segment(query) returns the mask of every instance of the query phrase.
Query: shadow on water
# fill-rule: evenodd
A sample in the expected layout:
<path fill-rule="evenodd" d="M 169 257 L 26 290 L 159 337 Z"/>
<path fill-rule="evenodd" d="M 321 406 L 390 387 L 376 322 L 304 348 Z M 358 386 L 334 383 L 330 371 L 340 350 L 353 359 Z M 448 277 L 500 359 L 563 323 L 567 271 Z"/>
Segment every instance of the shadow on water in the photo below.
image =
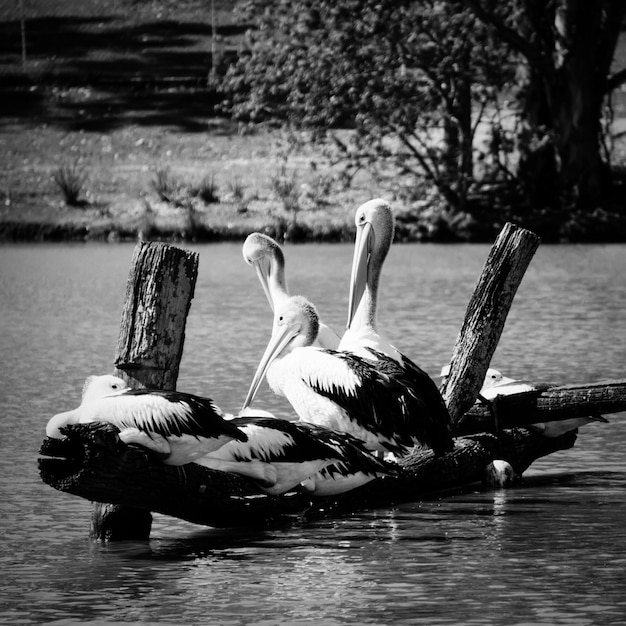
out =
<path fill-rule="evenodd" d="M 207 129 L 199 120 L 212 114 L 217 98 L 207 79 L 212 64 L 211 47 L 212 28 L 209 21 L 191 19 L 148 21 L 129 23 L 120 16 L 103 15 L 94 17 L 50 16 L 28 19 L 26 26 L 28 61 L 28 72 L 24 74 L 21 67 L 21 34 L 19 21 L 3 21 L 0 27 L 0 116 L 30 120 L 43 117 L 49 123 L 68 128 L 83 128 L 95 131 L 105 131 L 125 124 L 154 125 L 171 124 L 191 132 Z M 222 38 L 240 36 L 247 27 L 239 25 L 221 25 L 219 33 Z"/>

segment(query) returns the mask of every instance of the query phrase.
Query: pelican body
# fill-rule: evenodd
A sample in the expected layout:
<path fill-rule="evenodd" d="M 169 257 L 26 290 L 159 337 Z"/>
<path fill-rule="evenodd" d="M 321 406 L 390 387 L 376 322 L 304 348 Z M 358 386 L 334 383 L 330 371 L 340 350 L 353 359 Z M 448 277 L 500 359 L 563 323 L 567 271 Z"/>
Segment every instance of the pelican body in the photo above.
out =
<path fill-rule="evenodd" d="M 173 391 L 138 389 L 130 389 L 122 379 L 109 375 L 89 377 L 85 384 L 82 402 L 78 408 L 58 414 L 51 418 L 46 427 L 46 435 L 53 438 L 62 438 L 61 428 L 71 424 L 97 422 L 106 422 L 115 425 L 120 431 L 120 439 L 126 443 L 138 444 L 155 452 L 166 465 L 183 465 L 217 449 L 232 440 L 245 441 L 247 436 L 226 418 L 225 414 L 210 399 L 190 394 Z"/>
<path fill-rule="evenodd" d="M 247 435 L 247 442 L 232 441 L 195 462 L 209 468 L 238 474 L 253 479 L 264 492 L 273 495 L 284 493 L 300 484 L 313 495 L 329 495 L 346 491 L 375 478 L 393 471 L 390 465 L 376 459 L 367 452 L 361 442 L 345 434 L 308 424 L 275 418 L 246 416 L 234 418 L 231 423 Z M 329 470 L 317 478 L 316 473 Z"/>
<path fill-rule="evenodd" d="M 451 422 L 448 411 L 435 383 L 426 372 L 402 353 L 377 331 L 377 309 L 379 282 L 383 264 L 393 242 L 394 230 L 394 217 L 390 205 L 383 199 L 374 199 L 360 206 L 355 213 L 356 235 L 350 283 L 347 329 L 342 338 L 338 350 L 374 360 L 380 370 L 405 387 L 407 395 L 413 399 L 412 418 L 416 423 L 415 428 L 421 442 L 431 447 L 438 454 L 451 450 L 454 443 L 450 434 Z"/>
<path fill-rule="evenodd" d="M 447 451 L 452 443 L 449 434 L 440 440 L 433 437 L 418 416 L 429 410 L 427 401 L 404 383 L 398 363 L 389 361 L 379 362 L 348 352 L 321 349 L 312 346 L 317 334 L 318 324 L 315 307 L 302 296 L 293 296 L 276 309 L 273 334 L 256 371 L 244 404 L 244 409 L 251 404 L 264 377 L 274 392 L 287 398 L 302 421 L 348 433 L 362 440 L 369 450 L 402 454 L 415 444 L 430 445 L 438 454 Z M 435 386 L 435 397 L 442 401 Z"/>
<path fill-rule="evenodd" d="M 285 275 L 285 258 L 281 247 L 269 236 L 255 232 L 247 237 L 242 248 L 242 253 L 245 261 L 254 268 L 256 272 L 272 311 L 281 303 L 285 302 L 290 296 Z M 340 339 L 333 330 L 320 321 L 318 336 L 315 344 L 323 348 L 334 349 L 338 347 Z"/>
<path fill-rule="evenodd" d="M 494 368 L 488 368 L 478 397 L 480 401 L 493 405 L 493 401 L 502 396 L 508 396 L 520 394 L 533 394 L 538 395 L 555 385 L 545 382 L 535 382 L 510 378 L 505 376 L 498 370 Z M 591 415 L 531 424 L 527 427 L 547 437 L 554 438 L 593 422 L 601 422 L 608 423 L 608 420 L 601 415 Z M 441 377 L 449 375 L 449 365 L 442 368 Z"/>

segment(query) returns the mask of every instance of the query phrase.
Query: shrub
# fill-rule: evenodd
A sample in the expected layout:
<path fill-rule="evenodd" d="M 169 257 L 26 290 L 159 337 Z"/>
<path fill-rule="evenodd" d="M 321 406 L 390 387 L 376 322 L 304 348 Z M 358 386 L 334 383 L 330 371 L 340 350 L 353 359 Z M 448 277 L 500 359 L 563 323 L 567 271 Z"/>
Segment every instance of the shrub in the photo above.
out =
<path fill-rule="evenodd" d="M 274 193 L 281 201 L 286 211 L 296 213 L 299 208 L 297 182 L 297 176 L 294 170 L 288 171 L 287 166 L 283 163 L 270 178 L 271 189 Z"/>
<path fill-rule="evenodd" d="M 168 167 L 160 167 L 155 172 L 155 176 L 151 183 L 152 187 L 160 199 L 166 202 L 170 202 L 173 201 L 179 186 Z"/>
<path fill-rule="evenodd" d="M 72 162 L 63 164 L 54 171 L 52 178 L 63 195 L 66 205 L 71 206 L 85 206 L 86 200 L 80 198 L 87 179 L 86 173 L 77 159 Z"/>
<path fill-rule="evenodd" d="M 191 196 L 196 197 L 203 201 L 206 204 L 215 203 L 219 203 L 219 197 L 217 193 L 218 189 L 218 186 L 215 182 L 215 176 L 212 174 L 204 176 L 199 185 L 192 186 L 188 189 Z"/>

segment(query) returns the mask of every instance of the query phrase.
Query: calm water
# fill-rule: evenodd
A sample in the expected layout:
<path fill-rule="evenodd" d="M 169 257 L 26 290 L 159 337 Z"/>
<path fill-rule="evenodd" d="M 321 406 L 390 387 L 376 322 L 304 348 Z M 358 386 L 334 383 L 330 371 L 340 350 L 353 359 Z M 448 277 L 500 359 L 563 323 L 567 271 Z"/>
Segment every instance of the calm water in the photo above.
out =
<path fill-rule="evenodd" d="M 277 530 L 216 530 L 156 515 L 150 542 L 101 545 L 88 540 L 90 503 L 44 486 L 38 475 L 36 460 L 46 422 L 53 413 L 77 406 L 85 375 L 111 371 L 133 245 L 0 246 L 0 395 L 5 413 L 0 421 L 0 624 L 118 622 L 185 624 L 626 624 L 626 414 L 612 416 L 610 424 L 587 426 L 573 449 L 534 463 L 520 488 L 505 490 L 474 489 L 448 497 Z M 517 295 L 493 364 L 509 375 L 572 382 L 626 377 L 626 246 L 543 246 L 537 253 Z M 238 410 L 270 331 L 271 315 L 255 275 L 242 261 L 239 245 L 199 245 L 201 264 L 178 385 L 181 390 L 209 395 L 228 412 Z M 468 301 L 488 253 L 489 246 L 395 245 L 383 273 L 379 321 L 393 341 L 434 376 L 448 359 Z M 339 331 L 345 322 L 351 245 L 287 246 L 290 291 L 304 293 L 316 302 L 324 320 Z M 257 404 L 283 415 L 288 408 L 265 389 Z"/>

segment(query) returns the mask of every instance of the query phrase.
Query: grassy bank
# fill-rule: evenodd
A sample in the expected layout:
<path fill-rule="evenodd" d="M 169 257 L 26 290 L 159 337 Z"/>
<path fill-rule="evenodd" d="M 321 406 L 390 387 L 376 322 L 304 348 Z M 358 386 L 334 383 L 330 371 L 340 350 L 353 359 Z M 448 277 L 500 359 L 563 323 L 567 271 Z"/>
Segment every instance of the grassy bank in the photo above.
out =
<path fill-rule="evenodd" d="M 285 137 L 275 131 L 243 134 L 239 128 L 213 115 L 214 95 L 206 79 L 213 57 L 224 59 L 238 44 L 246 26 L 235 22 L 230 1 L 215 0 L 217 37 L 212 37 L 210 4 L 202 0 L 160 0 L 128 3 L 123 0 L 48 0 L 42 3 L 26 3 L 26 59 L 22 57 L 19 2 L 0 0 L 0 240 L 13 241 L 156 239 L 202 241 L 240 239 L 257 229 L 280 239 L 340 241 L 353 239 L 353 210 L 364 201 L 381 195 L 393 202 L 398 218 L 397 239 L 401 241 L 492 241 L 505 222 L 512 220 L 534 229 L 547 241 L 622 241 L 626 236 L 626 218 L 619 212 L 597 211 L 589 215 L 521 215 L 489 206 L 473 215 L 449 215 L 423 193 L 409 186 L 395 172 L 359 173 L 349 180 L 318 150 L 308 145 L 296 153 L 288 151 Z"/>

